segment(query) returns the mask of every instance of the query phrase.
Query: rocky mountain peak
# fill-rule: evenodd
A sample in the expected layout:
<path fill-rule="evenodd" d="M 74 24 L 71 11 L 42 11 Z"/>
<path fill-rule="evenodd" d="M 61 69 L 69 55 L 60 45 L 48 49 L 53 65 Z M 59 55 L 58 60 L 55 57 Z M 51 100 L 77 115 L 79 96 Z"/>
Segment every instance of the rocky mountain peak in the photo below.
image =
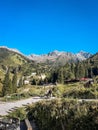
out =
<path fill-rule="evenodd" d="M 63 52 L 56 50 L 53 51 L 48 53 L 48 56 L 58 56 L 62 54 Z"/>
<path fill-rule="evenodd" d="M 79 52 L 75 55 L 82 60 L 88 59 L 88 58 L 92 56 L 92 54 L 88 52 L 82 51 Z"/>

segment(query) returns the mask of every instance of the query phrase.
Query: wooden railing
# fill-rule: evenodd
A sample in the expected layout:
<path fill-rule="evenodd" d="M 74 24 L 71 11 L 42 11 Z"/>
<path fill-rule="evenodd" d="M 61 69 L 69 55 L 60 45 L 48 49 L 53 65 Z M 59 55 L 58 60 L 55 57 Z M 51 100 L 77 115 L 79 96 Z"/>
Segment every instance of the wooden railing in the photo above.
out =
<path fill-rule="evenodd" d="M 25 123 L 27 128 L 27 130 L 33 130 L 32 126 L 31 125 L 29 120 L 27 119 L 25 119 Z"/>

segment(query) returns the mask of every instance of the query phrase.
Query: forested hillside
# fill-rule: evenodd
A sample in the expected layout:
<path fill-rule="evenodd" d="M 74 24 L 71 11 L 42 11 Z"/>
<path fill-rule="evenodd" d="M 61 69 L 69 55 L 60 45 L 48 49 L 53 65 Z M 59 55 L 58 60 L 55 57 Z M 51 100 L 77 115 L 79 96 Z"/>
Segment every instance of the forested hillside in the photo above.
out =
<path fill-rule="evenodd" d="M 62 67 L 58 67 L 56 70 L 55 68 L 53 72 L 52 70 L 51 76 L 51 80 L 54 82 L 58 81 L 60 83 L 64 83 L 69 80 L 80 80 L 82 78 L 92 78 L 97 76 L 98 74 L 98 53 L 96 53 L 96 54 L 86 60 L 80 62 L 74 63 L 67 63 L 63 66 Z"/>

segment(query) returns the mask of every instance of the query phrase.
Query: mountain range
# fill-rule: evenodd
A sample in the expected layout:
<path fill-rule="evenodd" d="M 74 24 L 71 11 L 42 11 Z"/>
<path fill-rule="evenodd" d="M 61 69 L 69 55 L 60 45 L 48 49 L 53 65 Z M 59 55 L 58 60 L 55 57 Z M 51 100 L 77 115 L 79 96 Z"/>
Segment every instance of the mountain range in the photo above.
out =
<path fill-rule="evenodd" d="M 81 51 L 75 54 L 74 54 L 70 52 L 59 51 L 55 50 L 56 51 L 50 52 L 47 54 L 41 55 L 37 55 L 33 54 L 28 56 L 29 58 L 30 59 L 37 62 L 38 63 L 44 63 L 49 62 L 47 63 L 52 62 L 50 63 L 58 62 L 58 63 L 62 62 L 66 63 L 67 62 L 80 61 L 85 60 L 93 55 L 87 52 Z"/>
<path fill-rule="evenodd" d="M 68 52 L 60 51 L 56 50 L 52 52 L 47 53 L 49 54 L 40 55 L 32 54 L 27 56 L 23 54 L 19 51 L 17 49 L 13 49 L 3 46 L 1 46 L 0 49 L 0 57 L 5 56 L 5 49 L 7 54 L 8 51 L 10 55 L 12 53 L 19 55 L 19 56 L 16 56 L 19 60 L 19 57 L 20 56 L 26 60 L 23 61 L 27 62 L 25 61 L 27 60 L 34 61 L 36 63 L 40 63 L 51 64 L 55 66 L 62 65 L 63 65 L 67 62 L 73 62 L 82 61 L 87 59 L 93 55 L 87 52 L 81 51 L 75 54 L 71 53 L 72 52 Z M 13 56 L 15 57 L 15 55 Z M 7 55 L 8 57 L 8 54 Z"/>

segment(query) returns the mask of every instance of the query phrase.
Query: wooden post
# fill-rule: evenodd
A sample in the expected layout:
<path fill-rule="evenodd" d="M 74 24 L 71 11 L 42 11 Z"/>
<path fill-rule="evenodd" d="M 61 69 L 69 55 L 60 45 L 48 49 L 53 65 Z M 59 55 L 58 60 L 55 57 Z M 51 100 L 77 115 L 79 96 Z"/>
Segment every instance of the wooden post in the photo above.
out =
<path fill-rule="evenodd" d="M 27 130 L 33 130 L 29 120 L 27 119 L 25 119 L 25 123 L 27 128 Z"/>

